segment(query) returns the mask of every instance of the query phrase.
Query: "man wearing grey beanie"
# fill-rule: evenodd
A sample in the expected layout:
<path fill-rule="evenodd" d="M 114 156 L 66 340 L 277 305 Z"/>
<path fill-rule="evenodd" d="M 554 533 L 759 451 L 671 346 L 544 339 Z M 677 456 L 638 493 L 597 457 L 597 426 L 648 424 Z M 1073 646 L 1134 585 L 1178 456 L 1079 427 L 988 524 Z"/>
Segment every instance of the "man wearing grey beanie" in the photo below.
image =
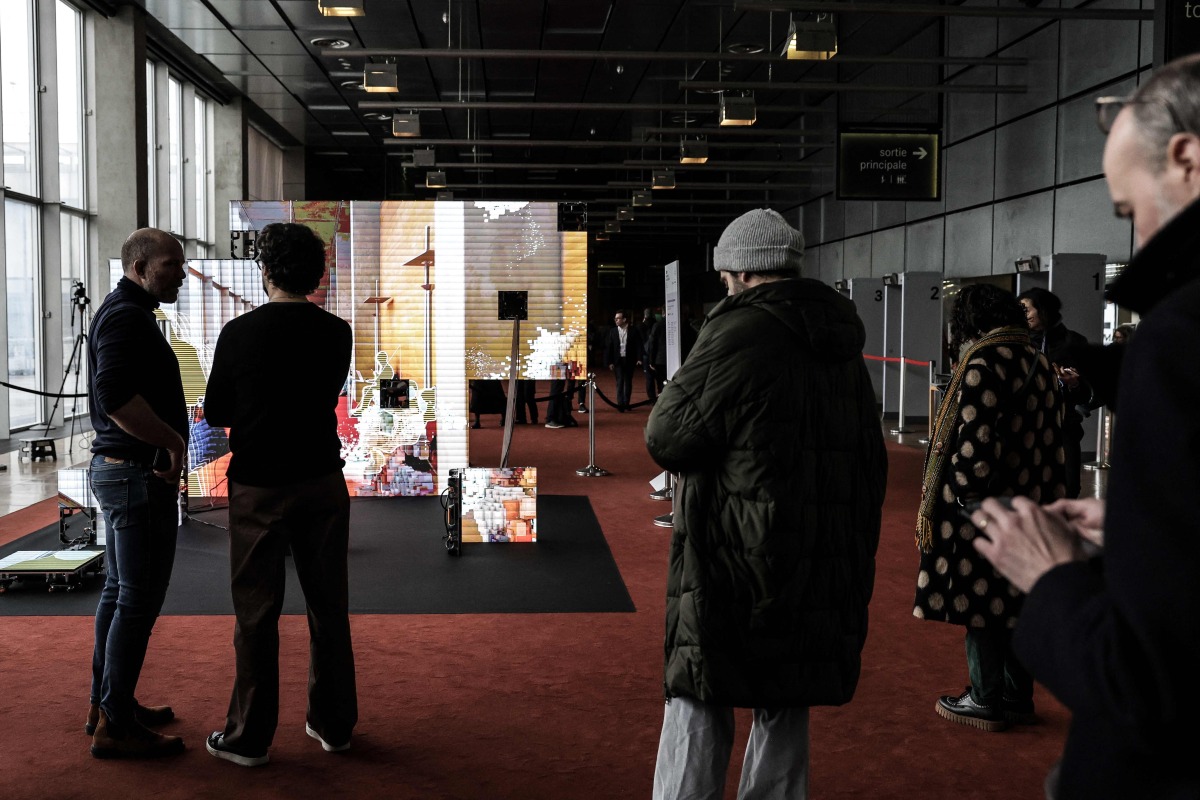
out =
<path fill-rule="evenodd" d="M 667 702 L 654 781 L 654 798 L 721 798 L 734 737 L 734 707 L 753 708 L 753 721 L 737 796 L 807 798 L 809 706 L 841 705 L 853 698 L 860 670 L 886 477 L 886 457 L 873 389 L 861 354 L 866 332 L 851 302 L 823 283 L 799 277 L 804 253 L 803 236 L 772 209 L 756 209 L 734 220 L 721 235 L 712 260 L 729 295 L 708 314 L 693 350 L 664 389 L 647 423 L 646 444 L 657 464 L 678 474 L 668 574 L 664 683 Z"/>

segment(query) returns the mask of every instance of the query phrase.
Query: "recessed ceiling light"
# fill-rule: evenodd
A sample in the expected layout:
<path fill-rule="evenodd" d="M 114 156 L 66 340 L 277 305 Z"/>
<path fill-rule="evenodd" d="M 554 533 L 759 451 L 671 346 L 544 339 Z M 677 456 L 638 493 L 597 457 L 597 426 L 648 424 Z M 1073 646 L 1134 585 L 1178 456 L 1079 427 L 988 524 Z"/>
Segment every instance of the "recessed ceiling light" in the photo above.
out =
<path fill-rule="evenodd" d="M 332 37 L 317 37 L 310 40 L 310 44 L 315 47 L 335 49 L 345 49 L 350 47 L 350 42 L 343 39 Z"/>
<path fill-rule="evenodd" d="M 364 118 L 375 121 L 392 121 L 392 115 L 387 113 L 367 113 Z"/>
<path fill-rule="evenodd" d="M 727 52 L 738 54 L 757 54 L 765 51 L 765 47 L 761 45 L 749 43 L 732 43 L 726 46 Z"/>
<path fill-rule="evenodd" d="M 670 116 L 671 121 L 678 124 L 693 124 L 698 122 L 698 117 L 693 116 L 682 113 L 675 113 Z"/>
<path fill-rule="evenodd" d="M 351 80 L 347 81 L 340 82 L 341 87 L 348 89 L 363 90 L 363 85 L 361 80 Z"/>

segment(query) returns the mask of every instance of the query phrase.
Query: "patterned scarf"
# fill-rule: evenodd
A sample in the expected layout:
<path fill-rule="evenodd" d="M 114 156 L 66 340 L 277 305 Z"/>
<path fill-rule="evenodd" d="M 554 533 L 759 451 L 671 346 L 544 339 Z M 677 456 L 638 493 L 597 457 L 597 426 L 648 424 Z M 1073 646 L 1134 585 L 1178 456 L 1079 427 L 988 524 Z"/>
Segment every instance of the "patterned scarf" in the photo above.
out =
<path fill-rule="evenodd" d="M 941 477 L 949 455 L 948 451 L 959 422 L 959 390 L 969 363 L 977 352 L 987 347 L 1006 345 L 1026 345 L 1030 342 L 1028 330 L 1022 327 L 1010 326 L 991 331 L 972 344 L 959 358 L 936 415 L 925 460 L 921 501 L 916 528 L 916 545 L 921 552 L 931 552 L 933 535 L 932 518 L 941 484 Z"/>

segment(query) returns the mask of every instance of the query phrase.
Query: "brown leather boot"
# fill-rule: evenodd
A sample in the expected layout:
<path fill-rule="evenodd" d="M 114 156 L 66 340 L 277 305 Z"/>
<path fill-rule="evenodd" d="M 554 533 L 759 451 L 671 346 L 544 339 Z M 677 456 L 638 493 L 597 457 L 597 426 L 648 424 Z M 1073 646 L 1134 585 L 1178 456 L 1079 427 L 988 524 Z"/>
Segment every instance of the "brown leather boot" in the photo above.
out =
<path fill-rule="evenodd" d="M 184 742 L 179 736 L 168 736 L 152 731 L 137 722 L 122 726 L 119 732 L 116 726 L 111 726 L 106 715 L 101 710 L 90 750 L 94 758 L 150 758 L 178 754 L 184 751 Z"/>
<path fill-rule="evenodd" d="M 138 704 L 135 713 L 135 718 L 137 722 L 144 726 L 152 728 L 161 726 L 173 720 L 175 716 L 170 706 L 154 706 L 148 707 Z M 85 733 L 90 736 L 95 733 L 100 714 L 100 708 L 98 704 L 91 704 L 85 723 Z"/>

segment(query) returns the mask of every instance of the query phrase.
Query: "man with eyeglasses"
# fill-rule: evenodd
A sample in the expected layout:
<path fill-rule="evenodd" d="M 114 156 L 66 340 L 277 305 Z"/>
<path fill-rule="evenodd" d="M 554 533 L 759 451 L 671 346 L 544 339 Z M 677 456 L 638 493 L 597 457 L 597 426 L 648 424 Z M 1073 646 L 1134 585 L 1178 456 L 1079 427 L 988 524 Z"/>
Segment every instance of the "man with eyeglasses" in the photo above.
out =
<path fill-rule="evenodd" d="M 1060 769 L 1046 780 L 1047 796 L 1062 798 L 1200 798 L 1200 769 L 1195 768 L 1194 721 L 1200 717 L 1200 692 L 1196 691 L 1195 669 L 1200 660 L 1200 551 L 1195 494 L 1200 479 L 1199 371 L 1185 350 L 1200 338 L 1200 55 L 1166 64 L 1130 98 L 1103 98 L 1097 103 L 1102 127 L 1109 133 L 1102 162 L 1117 217 L 1132 221 L 1137 253 L 1107 293 L 1110 300 L 1142 315 L 1138 336 L 1128 347 L 1117 392 L 1122 415 L 1115 431 L 1108 499 L 1061 500 L 1043 508 L 1017 497 L 1010 512 L 991 499 L 971 518 L 982 534 L 974 545 L 1017 587 L 1028 593 L 1013 645 L 1024 663 L 1074 714 Z"/>

